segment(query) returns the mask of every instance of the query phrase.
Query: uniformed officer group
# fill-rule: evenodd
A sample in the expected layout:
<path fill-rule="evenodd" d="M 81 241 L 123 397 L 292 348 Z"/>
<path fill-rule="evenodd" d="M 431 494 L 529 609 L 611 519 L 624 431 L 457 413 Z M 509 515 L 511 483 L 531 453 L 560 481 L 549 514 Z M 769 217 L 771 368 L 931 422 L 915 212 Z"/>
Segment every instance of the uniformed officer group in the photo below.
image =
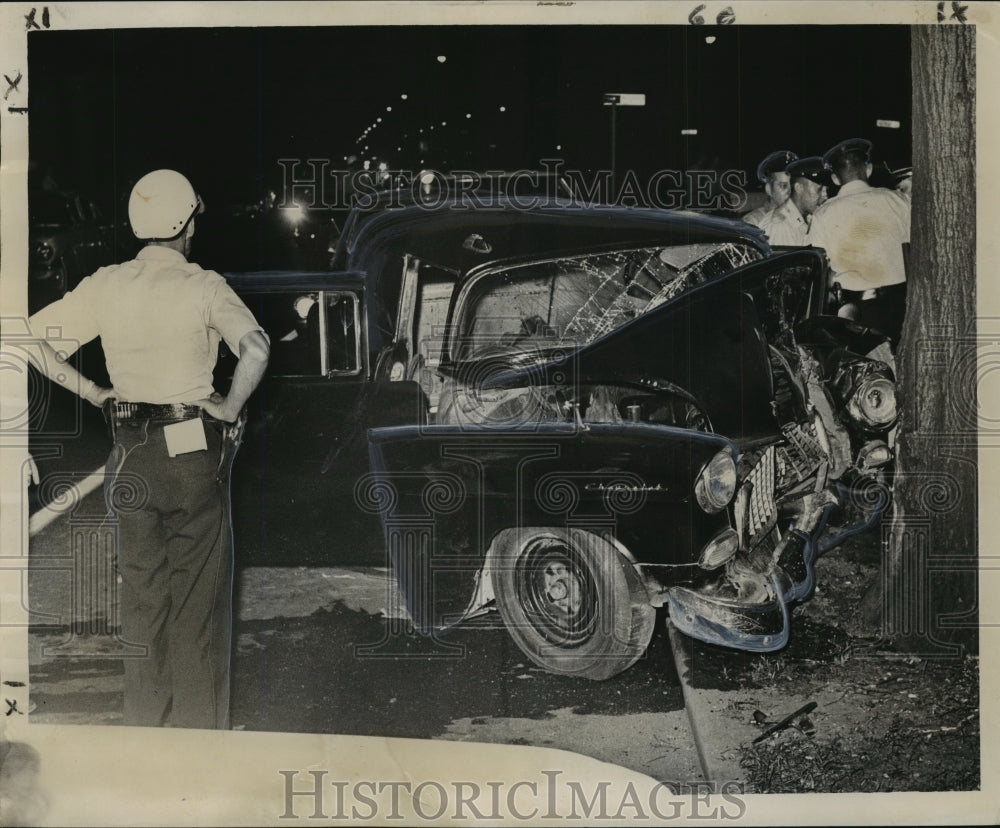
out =
<path fill-rule="evenodd" d="M 830 285 L 839 306 L 838 314 L 887 334 L 895 347 L 898 342 L 905 312 L 906 292 L 905 250 L 910 240 L 910 181 L 907 176 L 894 190 L 870 185 L 872 143 L 860 137 L 839 142 L 822 156 L 800 157 L 788 150 L 774 151 L 761 161 L 756 173 L 767 194 L 768 204 L 743 216 L 743 220 L 762 228 L 772 246 L 813 246 L 824 249 L 830 266 Z M 831 198 L 829 192 L 833 186 L 839 188 Z"/>

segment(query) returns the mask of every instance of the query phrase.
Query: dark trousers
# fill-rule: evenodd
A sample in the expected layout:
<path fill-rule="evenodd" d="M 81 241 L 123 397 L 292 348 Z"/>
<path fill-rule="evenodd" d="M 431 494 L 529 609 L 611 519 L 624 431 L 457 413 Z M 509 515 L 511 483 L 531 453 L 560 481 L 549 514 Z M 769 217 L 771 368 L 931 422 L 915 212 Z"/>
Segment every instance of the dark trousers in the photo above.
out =
<path fill-rule="evenodd" d="M 224 432 L 223 424 L 204 421 L 208 449 L 169 458 L 163 433 L 164 421 L 119 422 L 107 468 L 106 495 L 109 509 L 117 521 L 122 637 L 127 643 L 145 648 L 144 654 L 125 657 L 124 725 L 135 725 L 225 729 L 229 727 L 229 686 L 232 616 L 233 549 L 229 497 L 229 472 L 237 438 Z M 232 449 L 224 459 L 222 449 L 229 440 Z"/>
<path fill-rule="evenodd" d="M 898 345 L 905 315 L 907 290 L 907 283 L 903 282 L 892 286 L 877 289 L 876 296 L 863 300 L 864 292 L 842 291 L 842 301 L 853 304 L 856 308 L 856 321 L 865 326 L 880 331 L 889 337 L 894 348 Z"/>

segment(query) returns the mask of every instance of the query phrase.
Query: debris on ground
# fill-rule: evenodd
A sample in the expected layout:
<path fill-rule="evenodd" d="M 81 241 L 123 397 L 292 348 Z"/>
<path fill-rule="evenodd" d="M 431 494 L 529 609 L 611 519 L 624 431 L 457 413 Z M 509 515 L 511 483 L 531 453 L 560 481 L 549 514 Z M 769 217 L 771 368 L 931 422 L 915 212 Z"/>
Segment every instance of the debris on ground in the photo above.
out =
<path fill-rule="evenodd" d="M 889 643 L 872 638 L 859 624 L 857 609 L 864 589 L 878 574 L 878 564 L 850 551 L 845 556 L 834 552 L 819 561 L 818 581 L 826 585 L 822 595 L 796 609 L 794 623 L 800 637 L 781 653 L 726 660 L 719 672 L 755 702 L 752 723 L 766 730 L 742 746 L 740 763 L 751 791 L 761 793 L 931 791 L 969 791 L 981 788 L 979 661 L 974 653 L 948 659 L 933 659 L 891 649 Z M 760 690 L 779 687 L 783 698 L 817 700 L 778 720 L 773 709 L 768 716 Z"/>

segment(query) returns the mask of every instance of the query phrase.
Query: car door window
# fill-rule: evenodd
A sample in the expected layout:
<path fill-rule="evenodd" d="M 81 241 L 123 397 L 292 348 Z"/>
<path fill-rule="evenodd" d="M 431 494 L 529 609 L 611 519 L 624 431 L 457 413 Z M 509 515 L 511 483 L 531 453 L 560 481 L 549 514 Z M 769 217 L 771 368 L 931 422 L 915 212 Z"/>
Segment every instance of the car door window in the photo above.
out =
<path fill-rule="evenodd" d="M 328 376 L 340 374 L 352 376 L 360 373 L 360 350 L 358 298 L 353 292 L 328 292 L 323 295 L 326 307 L 326 344 L 327 364 L 321 367 L 321 372 Z M 322 354 L 322 344 L 319 350 Z"/>
<path fill-rule="evenodd" d="M 242 297 L 270 339 L 271 347 L 268 374 L 274 377 L 317 377 L 356 376 L 361 372 L 360 304 L 358 295 L 352 291 L 299 290 L 250 294 Z M 236 359 L 223 345 L 218 375 L 231 377 Z"/>

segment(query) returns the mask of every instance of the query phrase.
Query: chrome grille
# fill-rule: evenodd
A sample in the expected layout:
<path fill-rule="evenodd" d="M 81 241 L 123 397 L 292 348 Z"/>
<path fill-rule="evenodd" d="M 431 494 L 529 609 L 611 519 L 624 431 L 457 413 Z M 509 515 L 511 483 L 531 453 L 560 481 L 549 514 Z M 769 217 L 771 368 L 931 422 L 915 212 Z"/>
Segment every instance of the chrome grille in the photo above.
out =
<path fill-rule="evenodd" d="M 789 423 L 781 429 L 786 442 L 777 450 L 776 486 L 777 490 L 783 490 L 804 480 L 814 473 L 824 458 L 823 449 L 816 436 L 814 423 L 805 424 Z"/>
<path fill-rule="evenodd" d="M 753 547 L 760 539 L 776 522 L 776 504 L 774 495 L 777 453 L 775 447 L 771 446 L 764 451 L 749 474 L 743 488 L 747 504 L 746 515 L 746 536 L 749 546 Z"/>

